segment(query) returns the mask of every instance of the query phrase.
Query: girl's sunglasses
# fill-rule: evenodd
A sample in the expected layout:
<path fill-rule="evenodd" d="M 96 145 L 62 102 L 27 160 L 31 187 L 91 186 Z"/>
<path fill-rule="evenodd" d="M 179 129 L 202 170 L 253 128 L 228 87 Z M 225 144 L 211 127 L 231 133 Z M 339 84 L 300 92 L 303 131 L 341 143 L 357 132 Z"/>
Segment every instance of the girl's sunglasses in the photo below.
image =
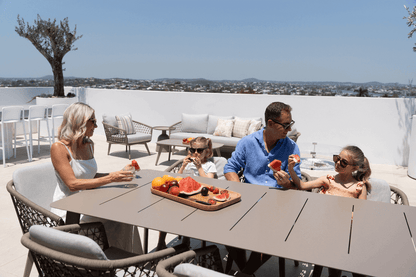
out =
<path fill-rule="evenodd" d="M 202 154 L 205 149 L 207 149 L 206 147 L 204 148 L 189 148 L 189 150 L 191 153 L 195 153 L 196 152 L 200 154 Z"/>
<path fill-rule="evenodd" d="M 339 160 L 340 164 L 340 165 L 342 168 L 346 168 L 349 164 L 350 165 L 348 161 L 344 159 L 343 159 L 338 155 L 333 155 L 333 160 L 336 164 Z"/>

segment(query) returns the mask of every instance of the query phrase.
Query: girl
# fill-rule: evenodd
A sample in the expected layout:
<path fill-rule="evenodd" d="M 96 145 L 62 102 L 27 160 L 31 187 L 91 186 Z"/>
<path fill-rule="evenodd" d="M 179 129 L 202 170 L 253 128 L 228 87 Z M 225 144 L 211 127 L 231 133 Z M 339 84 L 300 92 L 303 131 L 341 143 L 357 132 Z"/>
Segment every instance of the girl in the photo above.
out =
<path fill-rule="evenodd" d="M 190 147 L 188 150 L 188 154 L 185 158 L 181 167 L 178 172 L 181 174 L 185 171 L 190 170 L 193 172 L 192 176 L 199 176 L 203 177 L 214 178 L 217 172 L 215 164 L 211 161 L 207 159 L 213 157 L 212 144 L 211 139 L 203 137 L 197 137 L 190 142 Z"/>
<path fill-rule="evenodd" d="M 188 155 L 184 159 L 181 167 L 177 173 L 182 174 L 188 170 L 191 171 L 193 176 L 198 176 L 210 178 L 214 178 L 217 173 L 216 167 L 214 163 L 207 159 L 213 157 L 212 144 L 211 139 L 203 137 L 198 137 L 190 141 L 190 146 L 188 150 Z M 167 233 L 165 232 L 160 232 L 159 237 L 158 244 L 156 249 L 161 250 L 167 248 L 165 240 Z M 183 238 L 183 243 L 187 243 L 189 246 L 190 240 L 187 236 Z"/>
<path fill-rule="evenodd" d="M 345 146 L 339 155 L 334 155 L 333 159 L 335 163 L 335 170 L 338 174 L 334 176 L 322 176 L 315 180 L 308 182 L 302 182 L 296 174 L 293 168 L 296 163 L 293 155 L 289 156 L 289 172 L 292 179 L 297 188 L 303 190 L 308 190 L 314 188 L 318 188 L 322 187 L 320 193 L 354 198 L 367 199 L 367 191 L 372 187 L 368 181 L 371 174 L 371 170 L 367 159 L 359 147 L 353 146 Z"/>

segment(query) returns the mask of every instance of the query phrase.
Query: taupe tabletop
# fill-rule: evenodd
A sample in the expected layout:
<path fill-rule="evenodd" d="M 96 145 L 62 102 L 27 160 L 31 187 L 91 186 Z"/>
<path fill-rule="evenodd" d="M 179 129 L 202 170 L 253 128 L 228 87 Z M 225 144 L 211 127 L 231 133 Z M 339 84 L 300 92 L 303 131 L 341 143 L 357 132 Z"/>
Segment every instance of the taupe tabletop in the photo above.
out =
<path fill-rule="evenodd" d="M 89 215 L 203 240 L 269 254 L 275 256 L 307 262 L 373 276 L 413 276 L 416 271 L 416 252 L 412 237 L 416 232 L 416 207 L 405 206 L 297 191 L 272 189 L 262 186 L 198 177 L 194 177 L 199 182 L 235 191 L 241 194 L 242 201 L 217 211 L 203 211 L 150 193 L 151 181 L 156 177 L 170 173 L 153 170 L 141 170 L 138 178 L 129 183 L 138 184 L 133 188 L 125 188 L 119 184 L 111 184 L 102 188 L 81 192 L 55 202 L 50 206 L 76 213 Z"/>
<path fill-rule="evenodd" d="M 157 146 L 166 146 L 168 149 L 165 150 L 169 152 L 168 158 L 169 162 L 170 160 L 172 149 L 172 147 L 176 146 L 179 147 L 189 147 L 189 144 L 183 144 L 182 140 L 180 139 L 163 139 L 165 140 L 161 140 L 157 141 Z M 220 148 L 224 146 L 224 144 L 212 142 L 212 150 L 215 150 L 218 157 L 222 156 L 221 155 Z M 156 166 L 157 164 L 162 151 L 165 148 L 161 147 L 158 147 L 158 153 L 155 164 Z"/>

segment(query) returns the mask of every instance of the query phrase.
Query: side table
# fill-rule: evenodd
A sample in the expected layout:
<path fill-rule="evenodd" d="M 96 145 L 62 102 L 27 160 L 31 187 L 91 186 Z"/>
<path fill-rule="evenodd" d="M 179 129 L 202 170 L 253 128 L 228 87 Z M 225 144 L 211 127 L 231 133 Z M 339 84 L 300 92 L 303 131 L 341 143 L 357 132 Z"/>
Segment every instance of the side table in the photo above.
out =
<path fill-rule="evenodd" d="M 162 131 L 162 133 L 158 136 L 157 141 L 169 139 L 169 134 L 168 136 L 167 131 L 175 130 L 176 129 L 175 127 L 167 126 L 156 126 L 152 129 L 155 130 Z M 156 148 L 156 152 L 164 152 L 169 152 L 169 148 L 168 146 L 158 145 L 157 143 Z M 160 151 L 159 150 L 160 146 L 161 147 Z"/>

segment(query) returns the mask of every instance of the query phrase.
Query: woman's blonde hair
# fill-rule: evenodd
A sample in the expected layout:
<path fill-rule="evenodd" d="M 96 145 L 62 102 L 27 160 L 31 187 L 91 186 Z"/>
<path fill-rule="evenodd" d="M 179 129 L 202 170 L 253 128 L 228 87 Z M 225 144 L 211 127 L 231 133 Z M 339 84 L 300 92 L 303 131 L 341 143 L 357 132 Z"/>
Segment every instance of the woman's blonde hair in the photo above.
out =
<path fill-rule="evenodd" d="M 201 162 L 205 163 L 207 160 L 207 159 L 212 157 L 213 155 L 212 146 L 212 142 L 210 138 L 201 137 L 197 137 L 190 141 L 190 146 L 191 148 L 194 143 L 200 143 L 204 144 L 207 149 L 204 151 L 208 151 L 205 153 L 207 153 L 204 160 Z"/>
<path fill-rule="evenodd" d="M 81 102 L 77 102 L 70 105 L 65 111 L 63 116 L 63 120 L 58 130 L 58 141 L 63 139 L 69 141 L 74 151 L 77 147 L 76 143 L 78 139 L 84 137 L 87 129 L 86 125 L 88 121 L 94 113 L 94 109 L 88 105 Z M 73 151 L 75 153 L 77 152 Z"/>

